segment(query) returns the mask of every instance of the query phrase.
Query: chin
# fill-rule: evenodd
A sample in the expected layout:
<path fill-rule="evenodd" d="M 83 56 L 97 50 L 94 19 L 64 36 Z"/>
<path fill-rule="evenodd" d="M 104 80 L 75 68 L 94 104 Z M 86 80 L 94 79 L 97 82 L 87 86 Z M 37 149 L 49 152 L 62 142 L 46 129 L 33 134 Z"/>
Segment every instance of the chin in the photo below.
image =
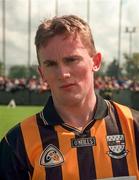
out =
<path fill-rule="evenodd" d="M 75 94 L 77 95 L 74 94 L 69 96 L 65 95 L 67 96 L 62 96 L 62 100 L 63 104 L 68 105 L 70 106 L 79 104 L 82 100 L 84 98 L 80 95 L 82 94 Z"/>

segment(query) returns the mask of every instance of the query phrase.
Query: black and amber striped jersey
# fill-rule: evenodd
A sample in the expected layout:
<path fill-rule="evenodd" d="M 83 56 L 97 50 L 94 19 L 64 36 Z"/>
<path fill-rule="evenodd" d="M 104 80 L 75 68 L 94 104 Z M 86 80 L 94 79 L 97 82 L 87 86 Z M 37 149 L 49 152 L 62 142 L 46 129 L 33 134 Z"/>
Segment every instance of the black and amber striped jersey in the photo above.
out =
<path fill-rule="evenodd" d="M 35 180 L 88 180 L 101 179 L 118 180 L 122 179 L 130 180 L 139 179 L 139 112 L 125 106 L 113 102 L 107 101 L 98 96 L 95 111 L 91 121 L 80 131 L 80 130 L 70 126 L 63 121 L 56 111 L 51 96 L 49 99 L 48 103 L 41 112 L 25 120 L 9 131 L 0 144 L 0 179 L 9 180 L 26 180 L 30 179 Z"/>

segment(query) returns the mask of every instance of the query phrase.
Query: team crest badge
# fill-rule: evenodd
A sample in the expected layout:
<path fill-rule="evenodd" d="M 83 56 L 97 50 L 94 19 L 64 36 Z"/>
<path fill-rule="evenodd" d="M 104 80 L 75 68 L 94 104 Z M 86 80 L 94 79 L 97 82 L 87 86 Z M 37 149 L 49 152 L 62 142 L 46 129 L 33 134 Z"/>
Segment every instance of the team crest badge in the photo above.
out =
<path fill-rule="evenodd" d="M 128 154 L 128 152 L 125 148 L 125 138 L 123 134 L 119 135 L 111 135 L 107 136 L 107 144 L 109 148 L 109 152 L 106 153 L 111 157 L 115 159 L 120 159 L 124 157 Z"/>
<path fill-rule="evenodd" d="M 47 146 L 42 153 L 40 157 L 40 165 L 47 167 L 47 168 L 52 167 L 58 166 L 62 164 L 64 161 L 63 155 L 62 154 L 59 150 L 58 148 L 51 144 Z"/>

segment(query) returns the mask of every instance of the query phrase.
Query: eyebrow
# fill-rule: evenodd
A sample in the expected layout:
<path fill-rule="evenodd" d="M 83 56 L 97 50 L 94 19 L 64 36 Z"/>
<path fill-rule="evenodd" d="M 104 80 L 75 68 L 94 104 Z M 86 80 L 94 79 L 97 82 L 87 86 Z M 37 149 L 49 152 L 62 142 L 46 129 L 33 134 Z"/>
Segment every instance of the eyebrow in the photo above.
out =
<path fill-rule="evenodd" d="M 45 59 L 44 61 L 43 59 L 43 64 L 44 64 L 51 62 L 55 62 L 55 60 L 49 59 Z"/>
<path fill-rule="evenodd" d="M 73 58 L 78 58 L 82 60 L 83 59 L 82 56 L 78 55 L 70 55 L 72 56 L 67 56 L 63 58 L 63 60 L 67 60 Z M 56 62 L 56 60 L 52 59 L 46 59 L 42 62 L 45 64 L 51 62 Z"/>
<path fill-rule="evenodd" d="M 70 56 L 64 57 L 63 59 L 67 60 L 72 58 L 76 58 L 83 59 L 82 56 L 78 55 L 72 55 Z"/>

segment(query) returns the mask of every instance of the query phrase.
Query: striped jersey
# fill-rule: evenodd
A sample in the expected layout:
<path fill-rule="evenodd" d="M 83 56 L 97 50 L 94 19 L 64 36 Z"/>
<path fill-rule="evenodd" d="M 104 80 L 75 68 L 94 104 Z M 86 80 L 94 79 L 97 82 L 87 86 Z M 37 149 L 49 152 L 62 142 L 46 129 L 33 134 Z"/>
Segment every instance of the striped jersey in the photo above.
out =
<path fill-rule="evenodd" d="M 50 97 L 48 102 L 42 111 L 39 113 L 30 117 L 12 128 L 2 140 L 0 144 L 0 179 L 9 180 L 30 180 L 28 179 L 37 180 L 95 180 L 93 179 L 124 180 L 139 180 L 139 112 L 125 106 L 109 101 L 104 100 L 101 96 L 97 96 L 97 102 L 94 114 L 91 121 L 80 131 L 79 129 L 72 127 L 64 122 L 58 114 L 54 106 L 52 98 Z"/>

